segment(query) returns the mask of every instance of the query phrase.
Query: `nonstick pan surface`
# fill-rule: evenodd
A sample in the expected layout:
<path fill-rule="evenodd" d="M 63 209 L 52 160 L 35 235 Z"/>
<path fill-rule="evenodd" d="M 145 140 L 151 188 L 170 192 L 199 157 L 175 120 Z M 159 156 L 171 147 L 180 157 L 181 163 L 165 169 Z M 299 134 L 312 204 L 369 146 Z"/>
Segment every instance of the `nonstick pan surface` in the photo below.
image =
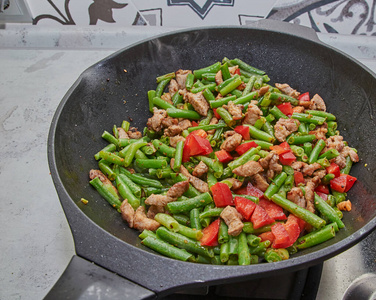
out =
<path fill-rule="evenodd" d="M 92 66 L 83 73 L 64 97 L 55 114 L 49 134 L 49 162 L 53 180 L 73 234 L 77 255 L 106 269 L 122 276 L 162 296 L 184 288 L 241 281 L 308 267 L 323 261 L 347 249 L 365 237 L 376 227 L 375 138 L 376 75 L 346 55 L 321 43 L 310 30 L 286 23 L 263 22 L 250 27 L 240 27 L 208 28 L 176 32 L 142 42 L 122 50 Z M 239 58 L 264 71 L 271 77 L 271 83 L 286 83 L 301 92 L 317 93 L 325 100 L 328 110 L 337 116 L 339 130 L 352 147 L 357 148 L 361 161 L 353 166 L 352 175 L 359 179 L 347 196 L 353 204 L 353 211 L 344 213 L 345 229 L 338 232 L 335 238 L 325 243 L 300 252 L 288 260 L 275 263 L 246 266 L 220 266 L 196 264 L 177 261 L 164 257 L 141 245 L 137 230 L 129 229 L 119 215 L 89 184 L 88 171 L 98 165 L 92 156 L 107 144 L 101 137 L 104 130 L 110 131 L 114 124 L 121 124 L 122 120 L 131 120 L 131 125 L 142 129 L 151 115 L 148 111 L 147 91 L 156 87 L 155 77 L 180 69 L 198 69 L 220 60 L 224 57 Z M 82 196 L 90 201 L 86 206 L 80 202 Z"/>

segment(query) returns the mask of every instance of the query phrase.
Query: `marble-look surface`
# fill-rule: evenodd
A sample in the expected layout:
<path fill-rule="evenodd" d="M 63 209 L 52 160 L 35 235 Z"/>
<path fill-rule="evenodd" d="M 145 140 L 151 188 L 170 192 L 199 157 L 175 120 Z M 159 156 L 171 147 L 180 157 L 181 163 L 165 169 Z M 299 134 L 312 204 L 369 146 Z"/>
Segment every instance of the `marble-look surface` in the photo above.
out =
<path fill-rule="evenodd" d="M 103 58 L 113 53 L 118 44 L 107 47 L 96 47 L 74 50 L 70 47 L 38 47 L 37 43 L 26 46 L 19 43 L 4 45 L 4 32 L 0 32 L 0 126 L 0 142 L 2 146 L 0 152 L 0 188 L 2 192 L 0 198 L 0 217 L 1 221 L 0 234 L 0 299 L 40 299 L 44 297 L 62 273 L 74 253 L 73 240 L 49 173 L 47 158 L 47 139 L 49 127 L 55 110 L 63 96 L 83 70 Z M 351 260 L 362 245 L 358 245 L 344 253 L 326 262 L 318 299 L 335 299 L 358 274 L 352 270 L 353 265 L 343 263 Z M 321 39 L 333 45 L 339 45 L 342 49 L 358 58 L 371 69 L 376 70 L 376 46 L 374 40 L 360 39 L 353 44 L 344 42 L 343 36 L 320 35 Z M 127 39 L 122 39 L 119 43 L 127 44 Z M 83 40 L 81 36 L 77 36 L 77 41 Z M 97 34 L 95 40 L 101 39 Z"/>

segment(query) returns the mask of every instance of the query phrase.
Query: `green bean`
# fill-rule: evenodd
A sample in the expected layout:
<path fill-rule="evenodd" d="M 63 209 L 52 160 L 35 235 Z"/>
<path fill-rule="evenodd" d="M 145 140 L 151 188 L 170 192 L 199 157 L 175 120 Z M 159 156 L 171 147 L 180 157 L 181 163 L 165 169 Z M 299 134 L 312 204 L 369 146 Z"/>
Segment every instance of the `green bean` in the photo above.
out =
<path fill-rule="evenodd" d="M 228 261 L 230 256 L 229 251 L 229 243 L 227 242 L 221 244 L 220 253 L 220 259 L 222 263 L 224 263 Z"/>
<path fill-rule="evenodd" d="M 305 221 L 310 224 L 314 227 L 316 228 L 320 228 L 324 226 L 326 222 L 322 219 L 316 215 L 305 209 L 301 207 L 281 196 L 277 194 L 274 194 L 271 198 L 272 201 L 283 208 L 287 210 L 291 213 Z"/>
<path fill-rule="evenodd" d="M 251 92 L 246 95 L 242 96 L 241 94 L 240 96 L 234 95 L 238 97 L 237 99 L 232 102 L 236 105 L 241 104 L 245 104 L 245 103 L 258 98 L 259 94 L 258 91 L 253 91 L 255 92 Z"/>
<path fill-rule="evenodd" d="M 218 107 L 216 113 L 217 111 L 217 114 L 221 116 L 221 117 L 230 128 L 236 124 L 236 120 L 233 120 L 233 116 L 224 108 L 222 107 Z"/>
<path fill-rule="evenodd" d="M 326 121 L 335 121 L 336 119 L 335 115 L 332 114 L 327 112 L 316 110 L 306 110 L 305 112 L 312 115 L 324 118 L 326 118 Z"/>
<path fill-rule="evenodd" d="M 204 119 L 200 120 L 199 125 L 199 126 L 208 125 L 209 125 L 212 118 L 214 114 L 212 110 L 209 110 L 207 115 Z"/>
<path fill-rule="evenodd" d="M 195 111 L 189 110 L 185 110 L 174 108 L 167 108 L 167 113 L 170 117 L 177 118 L 182 118 L 194 120 L 198 120 L 202 117 Z"/>
<path fill-rule="evenodd" d="M 270 147 L 274 145 L 273 144 L 262 140 L 251 140 L 254 142 L 264 150 L 271 150 Z"/>
<path fill-rule="evenodd" d="M 164 80 L 166 79 L 170 79 L 170 80 L 174 78 L 175 78 L 175 72 L 170 72 L 172 73 L 169 73 L 159 76 L 156 78 L 156 82 L 159 83 Z"/>
<path fill-rule="evenodd" d="M 314 205 L 317 210 L 321 213 L 321 215 L 332 222 L 334 222 L 339 226 L 337 227 L 342 228 L 345 226 L 343 222 L 340 219 L 332 207 L 319 196 L 315 193 L 314 200 Z"/>
<path fill-rule="evenodd" d="M 167 206 L 168 210 L 172 213 L 179 213 L 187 211 L 189 211 L 194 208 L 202 207 L 212 202 L 213 201 L 211 195 L 207 192 L 192 198 L 191 198 L 185 201 L 177 201 L 168 203 Z"/>
<path fill-rule="evenodd" d="M 148 187 L 143 187 L 142 189 L 144 192 L 146 197 L 150 196 L 152 194 L 160 194 L 164 193 L 168 191 L 168 188 L 164 188 Z"/>
<path fill-rule="evenodd" d="M 332 193 L 333 195 L 336 199 L 336 205 L 341 202 L 346 200 L 346 198 L 347 194 L 345 193 L 343 193 L 332 190 Z"/>
<path fill-rule="evenodd" d="M 220 244 L 227 243 L 229 241 L 228 228 L 228 227 L 225 222 L 221 219 L 220 224 L 218 235 L 218 243 Z"/>
<path fill-rule="evenodd" d="M 334 237 L 335 235 L 335 228 L 333 224 L 330 224 L 317 231 L 313 232 L 312 232 L 302 237 L 298 238 L 297 242 L 296 247 L 297 248 L 301 250 L 302 249 L 308 248 L 326 241 Z"/>
<path fill-rule="evenodd" d="M 269 240 L 265 240 L 265 241 L 259 243 L 259 245 L 255 247 L 249 247 L 249 251 L 251 255 L 265 256 L 264 255 L 265 253 L 267 248 L 270 246 L 271 242 Z"/>
<path fill-rule="evenodd" d="M 211 260 L 211 264 L 216 265 L 220 265 L 222 264 L 220 258 L 220 256 L 219 255 L 215 255 Z"/>
<path fill-rule="evenodd" d="M 149 236 L 144 239 L 143 239 L 141 243 L 146 246 L 168 257 L 179 260 L 186 261 L 193 261 L 194 257 L 194 256 L 186 251 L 187 250 L 180 249 L 171 245 L 170 244 L 156 238 Z"/>
<path fill-rule="evenodd" d="M 173 168 L 173 169 L 175 172 L 179 172 L 182 163 L 183 151 L 184 141 L 178 141 L 175 150 L 176 150 L 175 153 Z"/>
<path fill-rule="evenodd" d="M 206 89 L 208 89 L 212 91 L 214 91 L 216 86 L 216 83 L 211 83 L 197 87 L 193 87 L 190 92 L 195 94 L 200 92 Z"/>
<path fill-rule="evenodd" d="M 142 186 L 147 186 L 159 188 L 163 188 L 163 186 L 160 182 L 160 181 L 148 178 L 145 177 L 137 174 L 133 174 L 124 168 L 120 168 L 120 173 L 124 174 L 128 177 L 134 182 Z"/>
<path fill-rule="evenodd" d="M 312 142 L 317 138 L 315 137 L 317 136 L 308 134 L 309 135 L 290 135 L 290 136 L 287 140 L 287 142 L 291 145 L 298 145 L 303 144 L 308 142 Z"/>
<path fill-rule="evenodd" d="M 191 239 L 196 240 L 200 240 L 203 236 L 203 234 L 201 230 L 196 230 L 198 229 L 188 227 L 184 225 L 179 224 L 179 228 L 178 232 L 183 235 Z"/>
<path fill-rule="evenodd" d="M 300 157 L 304 155 L 305 153 L 303 148 L 295 145 L 291 145 L 290 147 L 294 155 Z"/>
<path fill-rule="evenodd" d="M 315 116 L 311 114 L 299 113 L 293 113 L 292 117 L 290 118 L 299 120 L 300 122 L 311 123 L 315 124 L 316 125 L 322 125 L 325 121 L 326 119 L 321 117 Z"/>
<path fill-rule="evenodd" d="M 118 174 L 117 177 L 121 177 L 120 178 L 128 187 L 131 190 L 132 194 L 138 198 L 142 197 L 141 196 L 141 187 L 139 186 L 135 183 L 127 176 L 124 174 Z"/>
<path fill-rule="evenodd" d="M 210 188 L 217 183 L 217 178 L 214 176 L 213 172 L 209 170 L 207 174 L 207 181 L 209 188 Z"/>
<path fill-rule="evenodd" d="M 163 227 L 159 227 L 156 232 L 158 238 L 159 238 L 169 243 L 193 253 L 208 257 L 213 257 L 214 253 L 208 249 L 200 245 L 198 241 L 194 241 L 181 234 L 174 232 L 168 230 L 167 228 Z"/>
<path fill-rule="evenodd" d="M 197 255 L 196 259 L 195 260 L 196 263 L 207 264 L 211 264 L 211 259 L 207 257 L 201 255 Z"/>
<path fill-rule="evenodd" d="M 202 74 L 209 73 L 216 73 L 220 70 L 221 66 L 221 63 L 219 62 L 217 62 L 213 64 L 204 68 L 198 69 L 199 70 L 194 70 L 193 73 L 195 77 L 195 78 L 200 79 L 202 78 Z"/>
<path fill-rule="evenodd" d="M 171 78 L 166 78 L 159 82 L 155 91 L 156 95 L 156 97 L 161 97 L 165 88 L 169 82 L 170 82 Z"/>
<path fill-rule="evenodd" d="M 249 161 L 249 158 L 258 153 L 260 149 L 260 145 L 259 147 L 253 148 L 250 149 L 239 157 L 228 164 L 228 168 L 229 166 L 231 170 L 233 170 L 238 167 L 244 164 Z"/>
<path fill-rule="evenodd" d="M 282 172 L 276 176 L 273 180 L 273 182 L 269 185 L 267 189 L 264 193 L 264 196 L 265 198 L 270 200 L 274 194 L 276 194 L 285 181 L 288 175 L 284 172 Z"/>
<path fill-rule="evenodd" d="M 158 159 L 136 159 L 135 162 L 138 167 L 143 168 L 153 168 L 158 169 L 167 167 L 167 161 Z"/>
<path fill-rule="evenodd" d="M 274 143 L 275 139 L 274 137 L 261 130 L 258 129 L 251 125 L 245 124 L 247 125 L 244 125 L 249 127 L 249 131 L 252 138 L 264 141 L 271 143 Z"/>
<path fill-rule="evenodd" d="M 298 126 L 298 131 L 301 135 L 305 135 L 309 134 L 309 131 L 307 126 L 306 123 L 300 123 L 299 128 Z"/>
<path fill-rule="evenodd" d="M 230 255 L 234 255 L 238 256 L 238 236 L 233 236 L 229 235 L 229 253 Z"/>
<path fill-rule="evenodd" d="M 124 158 L 123 165 L 124 166 L 126 167 L 130 165 L 132 161 L 135 156 L 137 150 L 142 147 L 146 145 L 148 143 L 141 140 L 141 141 L 136 142 L 131 144 L 130 145 L 119 152 L 119 156 L 121 156 Z"/>
<path fill-rule="evenodd" d="M 193 86 L 195 77 L 192 73 L 190 73 L 187 75 L 186 82 L 186 88 L 189 92 Z"/>
<path fill-rule="evenodd" d="M 250 265 L 251 261 L 248 244 L 247 243 L 247 238 L 245 233 L 243 232 L 241 232 L 238 237 L 238 259 L 239 265 Z"/>
<path fill-rule="evenodd" d="M 238 260 L 237 256 L 233 255 L 230 255 L 230 256 L 227 262 L 227 265 L 238 265 Z"/>
<path fill-rule="evenodd" d="M 264 257 L 265 259 L 268 263 L 281 261 L 282 259 L 278 252 L 276 250 L 272 249 L 268 249 L 265 254 Z"/>
<path fill-rule="evenodd" d="M 119 145 L 119 143 L 118 139 L 115 138 L 112 134 L 107 131 L 104 131 L 102 135 L 102 138 L 109 142 L 110 143 L 111 143 L 117 146 Z"/>
<path fill-rule="evenodd" d="M 116 195 L 113 191 L 113 186 L 110 186 L 103 183 L 101 181 L 98 177 L 96 177 L 90 181 L 90 183 L 106 201 L 112 206 L 117 209 L 120 209 L 121 203 L 119 196 Z"/>
<path fill-rule="evenodd" d="M 273 107 L 274 108 L 270 109 L 270 113 L 274 115 L 277 121 L 278 120 L 281 118 L 286 119 L 288 119 L 288 117 L 283 113 L 282 112 L 277 106 L 273 106 Z"/>
<path fill-rule="evenodd" d="M 165 144 L 156 139 L 155 138 L 152 142 L 153 146 L 158 150 L 162 152 L 163 154 L 164 155 L 168 157 L 174 157 L 176 149 L 168 146 Z"/>
<path fill-rule="evenodd" d="M 190 184 L 188 189 L 184 194 L 185 196 L 190 197 L 190 198 L 195 197 L 201 194 L 199 191 Z M 180 173 L 176 174 L 171 174 L 171 177 L 174 183 L 180 182 L 182 181 L 186 181 L 188 180 L 185 176 Z"/>
<path fill-rule="evenodd" d="M 134 160 L 135 159 L 147 160 L 148 158 L 142 151 L 138 149 L 138 151 L 137 149 L 134 156 Z M 141 168 L 138 165 L 136 166 L 139 168 Z M 143 146 L 139 148 L 145 147 Z"/>
<path fill-rule="evenodd" d="M 242 80 L 241 79 L 241 77 L 237 74 L 232 77 L 226 80 L 225 80 L 219 84 L 216 88 L 216 89 L 218 92 L 225 87 L 234 81 L 238 79 Z M 235 86 L 234 90 L 236 88 Z"/>
<path fill-rule="evenodd" d="M 173 95 L 171 100 L 174 106 L 176 107 L 178 104 L 183 103 L 183 95 L 180 94 L 178 90 L 177 93 L 176 91 L 174 95 Z"/>
<path fill-rule="evenodd" d="M 236 75 L 227 80 L 233 80 L 219 90 L 219 93 L 223 96 L 227 95 L 229 93 L 233 90 L 237 88 L 238 86 L 242 84 L 242 81 L 239 75 Z"/>
<path fill-rule="evenodd" d="M 261 128 L 263 128 L 264 123 L 265 125 L 266 119 L 263 117 L 261 117 L 257 120 L 256 120 L 255 124 L 253 126 L 258 129 L 261 130 Z"/>
<path fill-rule="evenodd" d="M 190 211 L 190 221 L 191 227 L 197 230 L 201 230 L 202 228 L 199 217 L 199 213 L 200 213 L 198 208 L 195 208 Z"/>
<path fill-rule="evenodd" d="M 307 126 L 309 131 L 312 131 L 316 129 L 317 125 L 313 123 L 306 124 Z"/>
<path fill-rule="evenodd" d="M 222 105 L 227 105 L 229 101 L 234 101 L 236 98 L 236 96 L 232 95 L 234 96 L 228 96 L 220 99 L 210 100 L 209 103 L 211 108 L 216 108 L 224 106 Z"/>
<path fill-rule="evenodd" d="M 202 78 L 207 82 L 215 82 L 215 80 L 216 74 L 214 73 L 204 73 L 203 75 L 202 73 Z"/>
<path fill-rule="evenodd" d="M 201 125 L 193 127 L 189 127 L 187 130 L 189 131 L 187 132 L 191 132 L 202 129 L 202 130 L 207 131 L 214 129 L 218 129 L 227 127 L 227 125 L 222 123 L 218 123 L 218 124 L 205 125 Z"/>
<path fill-rule="evenodd" d="M 328 159 L 326 158 L 320 158 L 322 159 L 318 159 L 316 162 L 320 164 L 321 166 L 325 168 L 330 166 L 330 163 Z"/>
<path fill-rule="evenodd" d="M 172 217 L 180 224 L 186 226 L 190 226 L 190 219 L 187 215 L 183 214 L 173 214 Z"/>
<path fill-rule="evenodd" d="M 234 59 L 230 61 L 232 65 L 238 65 L 240 69 L 242 69 L 247 72 L 256 74 L 260 75 L 264 75 L 265 73 L 265 72 L 252 66 L 251 66 L 243 61 L 237 58 Z"/>
<path fill-rule="evenodd" d="M 328 121 L 327 124 L 328 125 L 327 132 L 327 136 L 333 136 L 337 134 L 336 130 L 337 128 L 337 122 L 332 121 Z"/>
<path fill-rule="evenodd" d="M 222 176 L 223 172 L 223 164 L 217 160 L 216 159 L 212 159 L 208 157 L 204 156 L 196 156 L 197 158 L 198 159 L 206 164 L 210 169 L 210 170 L 214 172 L 214 175 L 216 178 L 220 178 Z"/>
<path fill-rule="evenodd" d="M 108 145 L 94 155 L 94 157 L 96 160 L 100 160 L 101 159 L 100 154 L 101 151 L 106 152 L 112 152 L 116 150 L 116 145 L 112 144 L 110 144 Z"/>
<path fill-rule="evenodd" d="M 311 153 L 308 160 L 309 164 L 312 164 L 317 161 L 318 157 L 320 153 L 324 148 L 326 145 L 324 140 L 320 139 L 321 140 L 318 140 Z"/>
<path fill-rule="evenodd" d="M 113 128 L 113 135 L 116 136 L 114 137 L 118 139 L 119 137 L 119 133 L 116 125 L 114 125 Z"/>
<path fill-rule="evenodd" d="M 231 75 L 229 71 L 228 65 L 229 64 L 226 63 L 222 64 L 221 69 L 221 71 L 223 80 L 227 80 L 227 79 L 231 78 Z"/>
<path fill-rule="evenodd" d="M 215 100 L 215 96 L 213 95 L 212 91 L 208 89 L 204 89 L 203 92 L 203 94 L 206 100 L 209 101 Z"/>
<path fill-rule="evenodd" d="M 252 234 L 248 234 L 247 237 L 247 242 L 249 245 L 249 246 L 253 247 L 257 247 L 260 243 L 261 242 L 261 238 L 257 236 Z"/>
<path fill-rule="evenodd" d="M 245 195 L 241 195 L 233 194 L 233 197 L 241 197 L 249 200 L 257 204 L 259 203 L 259 198 L 255 196 Z"/>
<path fill-rule="evenodd" d="M 343 174 L 349 174 L 352 167 L 353 162 L 352 161 L 350 156 L 348 155 L 346 158 L 346 164 L 344 168 L 340 170 L 340 173 Z"/>
<path fill-rule="evenodd" d="M 265 117 L 266 122 L 263 125 L 262 130 L 264 131 L 275 139 L 274 131 L 274 127 L 270 124 L 271 123 L 267 121 Z"/>
<path fill-rule="evenodd" d="M 171 216 L 167 214 L 163 213 L 157 213 L 154 218 L 157 222 L 164 226 L 169 230 L 174 232 L 178 232 L 179 230 L 179 223 Z"/>
<path fill-rule="evenodd" d="M 319 159 L 326 158 L 329 160 L 330 160 L 338 156 L 339 156 L 339 154 L 338 150 L 337 150 L 333 148 L 334 149 L 330 149 L 318 157 Z"/>
<path fill-rule="evenodd" d="M 306 142 L 303 144 L 303 148 L 306 155 L 309 156 L 311 154 L 313 147 L 312 148 L 312 143 L 310 142 Z"/>
<path fill-rule="evenodd" d="M 199 216 L 200 220 L 206 218 L 216 217 L 220 216 L 220 215 L 224 208 L 216 207 L 200 213 Z"/>
<path fill-rule="evenodd" d="M 145 228 L 139 236 L 139 238 L 144 239 L 149 236 L 155 238 L 157 238 L 156 234 L 152 231 L 146 229 Z"/>
<path fill-rule="evenodd" d="M 111 163 L 103 159 L 102 159 L 98 162 L 98 166 L 101 171 L 111 180 L 115 180 L 116 176 L 116 174 L 111 167 Z"/>
<path fill-rule="evenodd" d="M 148 98 L 149 108 L 149 110 L 152 114 L 153 112 L 154 103 L 153 100 L 156 96 L 156 91 L 154 90 L 149 90 L 147 94 Z"/>
<path fill-rule="evenodd" d="M 256 76 L 251 76 L 248 82 L 247 83 L 245 88 L 242 93 L 242 96 L 244 96 L 250 93 L 251 92 L 253 87 L 256 80 Z"/>
<path fill-rule="evenodd" d="M 160 98 L 160 95 L 158 98 L 157 96 L 153 98 L 153 104 L 163 109 L 174 108 L 176 108 L 173 105 Z"/>
<path fill-rule="evenodd" d="M 295 106 L 299 104 L 299 100 L 290 96 L 284 94 L 273 92 L 267 92 L 264 96 L 263 102 L 259 104 L 262 106 L 268 106 L 271 104 L 277 105 L 282 103 L 285 102 L 289 102 L 293 105 Z"/>

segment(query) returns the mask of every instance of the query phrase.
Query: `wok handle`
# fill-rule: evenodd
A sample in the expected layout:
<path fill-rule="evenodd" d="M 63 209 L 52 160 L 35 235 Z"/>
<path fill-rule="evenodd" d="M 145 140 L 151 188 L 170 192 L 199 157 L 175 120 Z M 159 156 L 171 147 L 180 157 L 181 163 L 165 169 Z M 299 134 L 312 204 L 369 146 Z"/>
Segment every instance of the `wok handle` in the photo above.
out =
<path fill-rule="evenodd" d="M 82 258 L 77 256 L 73 256 L 69 264 L 62 275 L 49 292 L 44 299 L 49 300 L 69 299 L 76 300 L 86 300 L 99 299 L 104 300 L 123 299 L 127 300 L 140 299 L 156 299 L 156 294 L 153 292 L 124 278 Z"/>
<path fill-rule="evenodd" d="M 271 31 L 275 31 L 288 34 L 292 34 L 296 36 L 316 42 L 321 42 L 318 37 L 314 29 L 307 27 L 286 22 L 276 20 L 268 19 L 261 19 L 252 23 L 251 27 L 268 30 Z"/>

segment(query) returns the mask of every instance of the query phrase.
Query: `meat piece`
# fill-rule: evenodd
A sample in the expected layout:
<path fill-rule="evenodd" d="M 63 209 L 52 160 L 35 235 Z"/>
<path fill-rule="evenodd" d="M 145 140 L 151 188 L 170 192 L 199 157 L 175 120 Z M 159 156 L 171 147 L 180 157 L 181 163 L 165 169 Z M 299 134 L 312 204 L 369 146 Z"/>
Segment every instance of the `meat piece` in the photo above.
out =
<path fill-rule="evenodd" d="M 342 210 L 347 211 L 351 211 L 352 207 L 352 205 L 350 201 L 351 200 L 346 200 L 348 201 L 343 201 L 337 204 L 337 208 L 342 211 Z"/>
<path fill-rule="evenodd" d="M 131 126 L 127 133 L 129 137 L 129 138 L 134 139 L 138 139 L 142 138 L 142 134 L 141 132 L 136 129 L 138 128 L 132 127 Z"/>
<path fill-rule="evenodd" d="M 303 113 L 305 111 L 305 107 L 301 106 L 296 106 L 293 108 L 293 112 L 298 113 Z"/>
<path fill-rule="evenodd" d="M 197 112 L 202 116 L 207 116 L 207 115 L 209 108 L 210 108 L 208 103 L 202 92 L 200 92 L 195 94 L 193 93 L 186 93 L 184 100 L 188 102 L 192 105 L 196 112 Z"/>
<path fill-rule="evenodd" d="M 322 168 L 322 166 L 318 163 L 315 163 L 311 164 L 307 164 L 303 165 L 302 171 L 303 175 L 307 176 L 311 176 L 313 173 L 315 171 Z"/>
<path fill-rule="evenodd" d="M 182 131 L 187 129 L 188 128 L 192 126 L 192 125 L 191 121 L 187 119 L 182 119 L 184 120 L 180 120 L 178 123 L 178 125 L 182 130 Z"/>
<path fill-rule="evenodd" d="M 197 177 L 201 177 L 209 171 L 208 167 L 204 162 L 200 161 L 199 164 L 196 165 L 192 173 L 192 175 Z"/>
<path fill-rule="evenodd" d="M 242 216 L 235 208 L 230 206 L 226 206 L 224 210 L 221 212 L 220 216 L 224 221 L 228 227 L 228 234 L 232 236 L 236 236 L 240 234 L 242 231 L 244 225 L 242 221 Z"/>
<path fill-rule="evenodd" d="M 157 132 L 161 131 L 162 127 L 162 120 L 166 118 L 167 116 L 167 115 L 166 111 L 162 109 L 158 109 L 155 107 L 153 107 L 153 113 L 154 113 L 152 117 L 148 119 L 147 124 L 147 126 L 148 128 Z"/>
<path fill-rule="evenodd" d="M 327 139 L 326 140 L 326 149 L 323 150 L 323 152 L 324 152 L 330 149 L 335 149 L 339 152 L 341 152 L 343 149 L 345 145 L 344 146 L 343 137 L 341 136 L 332 136 Z"/>
<path fill-rule="evenodd" d="M 245 89 L 246 85 L 247 84 L 243 82 L 235 89 L 242 91 Z"/>
<path fill-rule="evenodd" d="M 162 206 L 162 207 L 166 205 L 166 204 L 174 201 L 177 199 L 174 199 L 165 195 L 157 194 L 152 194 L 145 200 L 145 204 L 149 205 Z"/>
<path fill-rule="evenodd" d="M 282 170 L 282 166 L 279 162 L 279 156 L 273 152 L 270 152 L 266 157 L 259 160 L 260 165 L 265 169 L 267 169 L 267 177 L 270 178 L 274 178 L 275 173 L 280 173 Z"/>
<path fill-rule="evenodd" d="M 212 117 L 212 119 L 210 121 L 209 125 L 211 125 L 218 124 L 218 120 L 219 121 L 216 117 Z M 206 132 L 210 135 L 213 135 L 215 133 L 216 129 L 211 129 L 213 130 L 209 130 Z"/>
<path fill-rule="evenodd" d="M 129 139 L 129 137 L 125 130 L 123 128 L 119 127 L 120 128 L 117 128 L 119 136 L 117 137 L 120 139 Z"/>
<path fill-rule="evenodd" d="M 316 136 L 316 139 L 324 139 L 325 141 L 327 130 L 327 123 L 324 123 L 324 124 L 318 127 L 314 130 L 309 132 L 309 134 L 312 134 Z"/>
<path fill-rule="evenodd" d="M 181 174 L 188 178 L 190 183 L 200 192 L 202 193 L 209 192 L 209 187 L 207 183 L 200 179 L 190 174 L 187 169 L 183 166 L 181 166 L 180 170 Z M 172 164 L 172 159 L 171 162 Z"/>
<path fill-rule="evenodd" d="M 249 104 L 246 112 L 242 123 L 245 124 L 247 124 L 254 125 L 263 113 L 262 112 L 255 104 L 251 102 L 251 104 Z"/>
<path fill-rule="evenodd" d="M 317 94 L 315 94 L 311 100 L 311 103 L 309 107 L 311 110 L 315 110 L 326 111 L 326 106 L 324 100 Z"/>
<path fill-rule="evenodd" d="M 166 102 L 170 104 L 174 104 L 172 102 L 172 98 L 171 94 L 167 93 L 164 93 L 160 98 Z"/>
<path fill-rule="evenodd" d="M 231 190 L 236 190 L 240 188 L 242 186 L 243 182 L 235 178 L 226 178 L 225 180 L 231 183 Z"/>
<path fill-rule="evenodd" d="M 147 215 L 148 218 L 153 219 L 154 219 L 155 215 L 159 213 L 165 213 L 165 208 L 162 206 L 151 205 L 148 210 Z"/>
<path fill-rule="evenodd" d="M 258 90 L 259 96 L 262 96 L 268 92 L 270 88 L 269 86 L 263 86 Z"/>
<path fill-rule="evenodd" d="M 298 120 L 290 119 L 286 119 L 280 118 L 277 122 L 274 127 L 275 132 L 275 136 L 279 142 L 283 142 L 286 141 L 286 137 L 292 133 L 298 130 L 300 123 Z"/>
<path fill-rule="evenodd" d="M 336 157 L 332 160 L 331 161 L 335 163 L 339 166 L 340 169 L 344 168 L 346 165 L 346 160 L 344 156 L 340 154 L 340 155 Z"/>
<path fill-rule="evenodd" d="M 265 178 L 260 174 L 259 173 L 252 176 L 251 181 L 253 185 L 254 186 L 259 189 L 263 192 L 265 192 L 269 185 Z"/>
<path fill-rule="evenodd" d="M 170 140 L 170 146 L 176 148 L 176 146 L 179 141 L 183 141 L 184 143 L 185 139 L 183 136 L 177 135 L 178 136 L 171 137 Z"/>
<path fill-rule="evenodd" d="M 229 111 L 228 112 L 232 115 L 234 120 L 240 120 L 243 116 L 242 112 L 243 106 L 241 105 L 236 105 L 232 102 L 234 101 L 229 101 L 227 105 L 222 106 Z"/>
<path fill-rule="evenodd" d="M 295 171 L 300 171 L 302 167 L 303 168 L 306 164 L 306 163 L 300 161 L 296 161 L 292 163 L 291 166 Z"/>
<path fill-rule="evenodd" d="M 285 84 L 276 83 L 275 86 L 283 93 L 289 96 L 297 99 L 300 94 L 300 93 L 295 90 L 296 89 L 291 88 L 288 84 L 284 83 Z"/>
<path fill-rule="evenodd" d="M 161 121 L 162 127 L 167 128 L 173 125 L 177 125 L 178 124 L 178 120 L 169 116 L 165 117 L 167 118 L 162 119 L 162 123 Z"/>
<path fill-rule="evenodd" d="M 314 201 L 314 190 L 316 186 L 314 182 L 312 181 L 308 181 L 306 185 L 305 191 L 306 209 L 313 213 L 315 212 Z"/>
<path fill-rule="evenodd" d="M 236 66 L 229 67 L 229 71 L 231 75 L 234 75 L 237 70 L 239 69 L 238 65 L 234 65 Z"/>
<path fill-rule="evenodd" d="M 186 81 L 188 74 L 190 74 L 193 72 L 190 70 L 185 70 L 179 69 L 179 70 L 175 72 L 175 79 L 177 82 L 180 90 L 181 88 L 181 90 L 185 89 L 186 85 Z"/>
<path fill-rule="evenodd" d="M 248 161 L 248 162 L 238 167 L 233 170 L 233 173 L 239 176 L 245 177 L 250 176 L 252 176 L 263 171 L 265 171 L 264 170 L 260 164 L 260 163 L 253 161 Z"/>
<path fill-rule="evenodd" d="M 114 194 L 117 195 L 118 193 L 118 192 L 115 186 L 114 187 L 112 183 L 100 170 L 96 170 L 92 169 L 89 173 L 89 176 L 91 180 L 97 177 L 98 177 L 101 182 L 105 185 L 111 188 L 112 189 Z"/>
<path fill-rule="evenodd" d="M 321 169 L 323 170 L 318 170 L 314 172 L 313 173 L 312 175 L 316 177 L 316 176 L 320 178 L 321 180 L 327 173 L 326 169 Z"/>
<path fill-rule="evenodd" d="M 178 182 L 168 189 L 166 196 L 172 198 L 172 199 L 176 199 L 180 197 L 188 190 L 189 186 L 189 182 L 188 180 L 186 181 Z"/>
<path fill-rule="evenodd" d="M 240 145 L 242 140 L 242 135 L 238 133 L 234 133 L 233 135 L 227 137 L 220 147 L 220 148 L 225 150 L 229 152 L 234 151 L 236 147 Z"/>
<path fill-rule="evenodd" d="M 346 145 L 340 153 L 341 155 L 345 157 L 350 156 L 351 161 L 354 162 L 358 162 L 359 160 L 358 154 L 351 148 L 347 146 Z"/>
<path fill-rule="evenodd" d="M 265 158 L 261 158 L 259 161 L 260 165 L 265 169 L 267 169 L 269 167 L 269 163 L 274 154 L 275 153 L 270 152 Z"/>
<path fill-rule="evenodd" d="M 169 88 L 168 86 L 169 93 L 171 96 L 172 97 L 177 91 L 178 93 L 179 87 L 179 86 L 176 80 L 175 79 L 171 79 L 170 83 L 169 84 Z"/>
<path fill-rule="evenodd" d="M 156 220 L 150 219 L 146 216 L 145 209 L 143 206 L 139 206 L 136 211 L 134 217 L 133 226 L 136 230 L 143 231 L 145 229 L 153 231 L 157 230 L 160 225 Z"/>
<path fill-rule="evenodd" d="M 223 79 L 221 70 L 220 70 L 216 73 L 215 77 L 215 81 L 217 85 L 221 85 L 219 84 L 223 83 Z"/>
<path fill-rule="evenodd" d="M 169 136 L 167 137 L 172 137 L 180 134 L 182 131 L 181 127 L 177 125 L 172 125 L 170 126 L 164 130 L 164 135 Z"/>
<path fill-rule="evenodd" d="M 303 194 L 302 190 L 298 187 L 294 187 L 289 191 L 287 195 L 287 199 L 299 206 L 303 208 L 307 207 L 306 206 L 306 201 Z"/>
<path fill-rule="evenodd" d="M 127 222 L 130 228 L 133 228 L 134 222 L 134 216 L 135 212 L 132 206 L 129 204 L 127 199 L 124 199 L 120 207 L 121 215 L 123 219 Z"/>

